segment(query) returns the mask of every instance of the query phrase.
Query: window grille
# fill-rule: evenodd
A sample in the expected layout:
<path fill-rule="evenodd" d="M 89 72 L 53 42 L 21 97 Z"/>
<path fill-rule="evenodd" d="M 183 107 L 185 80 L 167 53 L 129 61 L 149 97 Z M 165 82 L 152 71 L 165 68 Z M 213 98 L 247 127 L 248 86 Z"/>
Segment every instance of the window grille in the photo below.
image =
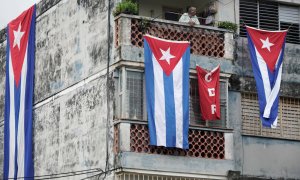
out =
<path fill-rule="evenodd" d="M 199 178 L 187 177 L 169 176 L 158 175 L 144 174 L 134 173 L 126 172 L 122 172 L 124 173 L 117 174 L 117 180 L 204 180 L 206 179 Z"/>
<path fill-rule="evenodd" d="M 142 72 L 128 71 L 127 72 L 126 85 L 127 91 L 126 98 L 127 102 L 125 107 L 127 108 L 127 114 L 128 112 L 127 118 L 134 119 L 143 120 L 144 109 L 143 107 L 144 97 L 143 92 L 144 94 L 144 85 L 143 74 Z"/>
<path fill-rule="evenodd" d="M 284 97 L 280 97 L 278 117 L 278 123 L 277 128 L 273 129 L 269 128 L 263 128 L 260 121 L 259 116 L 259 112 L 258 99 L 257 94 L 247 93 L 242 93 L 242 121 L 243 119 L 242 130 L 243 134 L 250 135 L 254 135 L 267 137 L 282 138 L 287 139 L 300 140 L 300 99 L 294 98 Z"/>
<path fill-rule="evenodd" d="M 289 30 L 287 34 L 287 39 L 286 37 L 287 42 L 295 43 L 296 44 L 300 44 L 299 24 L 300 20 L 300 8 L 298 7 L 289 6 L 285 5 L 280 5 L 279 8 L 279 15 L 280 25 L 280 29 L 288 29 L 289 27 Z"/>
<path fill-rule="evenodd" d="M 244 23 L 252 27 L 258 27 L 258 20 L 259 22 L 258 15 L 258 4 L 257 0 L 240 0 L 240 25 L 241 23 L 240 32 L 240 36 L 245 37 L 246 37 L 246 30 L 244 26 Z"/>
<path fill-rule="evenodd" d="M 258 27 L 265 30 L 279 30 L 279 25 L 278 8 L 278 4 L 277 2 L 265 1 L 259 1 L 259 16 Z"/>
<path fill-rule="evenodd" d="M 142 120 L 147 121 L 146 115 L 145 90 L 144 77 L 144 73 L 140 71 L 126 70 L 126 77 L 125 83 L 122 84 L 123 81 L 120 75 L 120 83 L 119 83 L 121 90 L 119 91 L 123 92 L 122 88 L 126 88 L 126 94 L 120 92 L 120 112 L 123 112 L 120 117 L 133 120 Z M 196 78 L 190 78 L 190 98 L 189 102 L 190 110 L 190 125 L 196 126 L 200 126 L 220 128 L 226 128 L 227 108 L 227 96 L 228 91 L 227 84 L 227 80 L 220 80 L 220 96 L 221 116 L 221 120 L 205 121 L 201 119 L 198 86 L 198 82 Z M 122 98 L 125 103 L 122 106 Z M 125 73 L 119 73 L 124 74 Z"/>
<path fill-rule="evenodd" d="M 267 30 L 285 30 L 289 28 L 289 32 L 288 32 L 286 41 L 290 43 L 300 44 L 300 36 L 299 38 L 300 33 L 299 29 L 300 13 L 299 15 L 300 7 L 298 6 L 293 6 L 281 4 L 277 2 L 264 0 L 240 0 L 240 24 L 243 25 L 243 23 L 250 26 Z M 240 37 L 246 37 L 246 30 L 244 26 L 241 26 L 240 31 Z"/>

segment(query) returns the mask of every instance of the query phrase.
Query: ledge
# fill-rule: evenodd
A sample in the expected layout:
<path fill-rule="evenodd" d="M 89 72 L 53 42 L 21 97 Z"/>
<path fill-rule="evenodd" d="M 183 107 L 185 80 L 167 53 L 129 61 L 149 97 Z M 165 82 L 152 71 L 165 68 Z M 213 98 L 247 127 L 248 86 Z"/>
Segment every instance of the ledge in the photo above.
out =
<path fill-rule="evenodd" d="M 174 173 L 183 173 L 194 174 L 195 176 L 200 175 L 213 175 L 219 179 L 223 179 L 227 177 L 228 170 L 234 170 L 234 160 L 220 160 L 201 158 L 195 158 L 176 156 L 168 156 L 152 154 L 137 153 L 129 152 L 123 152 L 118 154 L 118 163 L 117 165 L 124 169 L 146 170 L 151 171 L 161 171 L 163 168 L 165 172 Z"/>
<path fill-rule="evenodd" d="M 241 133 L 242 136 L 244 137 L 248 137 L 252 138 L 251 137 L 255 138 L 268 139 L 276 140 L 289 141 L 300 142 L 300 141 L 299 139 L 295 139 L 280 137 L 265 136 L 261 135 L 254 135 L 245 133 Z"/>
<path fill-rule="evenodd" d="M 122 14 L 121 14 L 116 17 L 115 16 L 115 20 L 117 20 L 121 18 L 130 18 L 145 20 L 158 22 L 162 23 L 178 25 L 187 27 L 191 27 L 190 25 L 183 23 L 182 23 L 175 21 L 161 19 L 149 17 L 136 15 Z M 195 28 L 205 29 L 219 31 L 233 33 L 233 31 L 228 31 L 230 30 L 215 27 L 211 26 L 200 25 L 196 25 L 192 27 L 196 27 Z"/>
<path fill-rule="evenodd" d="M 234 130 L 229 128 L 225 129 L 226 128 L 216 128 L 208 127 L 194 126 L 190 125 L 189 128 L 190 129 L 196 130 L 200 130 L 216 132 L 233 133 Z M 149 121 L 139 120 L 124 119 L 114 120 L 114 125 L 121 124 L 121 123 L 134 124 L 142 124 L 147 125 Z"/>

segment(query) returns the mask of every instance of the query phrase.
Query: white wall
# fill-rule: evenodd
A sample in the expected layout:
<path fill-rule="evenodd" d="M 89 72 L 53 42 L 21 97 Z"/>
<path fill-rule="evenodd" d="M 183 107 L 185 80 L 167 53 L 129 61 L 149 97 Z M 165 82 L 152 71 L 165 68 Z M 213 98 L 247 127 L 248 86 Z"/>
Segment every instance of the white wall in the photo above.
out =
<path fill-rule="evenodd" d="M 219 0 L 215 2 L 216 4 L 217 12 L 215 16 L 215 20 L 218 21 L 228 21 L 236 23 L 238 22 L 238 17 L 239 15 L 238 10 L 239 8 L 237 0 Z"/>

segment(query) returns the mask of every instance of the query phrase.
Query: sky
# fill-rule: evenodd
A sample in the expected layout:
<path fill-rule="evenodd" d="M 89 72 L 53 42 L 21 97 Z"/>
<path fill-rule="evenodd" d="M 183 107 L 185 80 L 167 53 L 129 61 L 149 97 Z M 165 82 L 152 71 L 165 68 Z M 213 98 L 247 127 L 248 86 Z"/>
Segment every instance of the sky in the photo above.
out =
<path fill-rule="evenodd" d="M 6 27 L 9 22 L 17 17 L 25 10 L 32 6 L 34 4 L 40 1 L 41 0 L 0 0 L 0 30 Z"/>

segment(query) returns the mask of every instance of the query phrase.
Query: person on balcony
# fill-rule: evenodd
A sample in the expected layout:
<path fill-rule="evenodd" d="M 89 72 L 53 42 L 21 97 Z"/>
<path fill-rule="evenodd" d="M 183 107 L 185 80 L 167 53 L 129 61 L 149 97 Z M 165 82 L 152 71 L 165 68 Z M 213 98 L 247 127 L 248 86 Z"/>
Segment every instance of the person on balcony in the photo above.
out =
<path fill-rule="evenodd" d="M 179 21 L 180 22 L 187 23 L 192 26 L 197 25 L 199 25 L 200 24 L 198 19 L 196 15 L 197 12 L 196 7 L 191 6 L 190 8 L 189 6 L 188 12 L 183 14 L 180 18 Z"/>

